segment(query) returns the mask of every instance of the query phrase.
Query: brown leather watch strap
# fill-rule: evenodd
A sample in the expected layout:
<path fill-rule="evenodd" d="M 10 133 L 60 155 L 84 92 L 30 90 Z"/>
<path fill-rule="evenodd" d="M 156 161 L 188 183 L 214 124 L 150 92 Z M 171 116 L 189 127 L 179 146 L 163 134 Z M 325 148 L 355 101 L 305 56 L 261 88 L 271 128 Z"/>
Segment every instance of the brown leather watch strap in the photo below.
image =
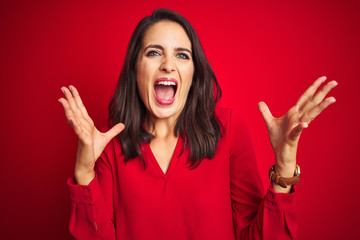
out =
<path fill-rule="evenodd" d="M 289 185 L 295 185 L 299 182 L 300 178 L 300 169 L 299 165 L 296 165 L 296 169 L 294 175 L 294 177 L 289 178 L 285 178 L 281 177 L 278 173 L 275 172 L 275 165 L 276 164 L 272 165 L 269 171 L 269 177 L 271 181 L 272 182 L 279 185 L 284 188 L 285 188 Z"/>

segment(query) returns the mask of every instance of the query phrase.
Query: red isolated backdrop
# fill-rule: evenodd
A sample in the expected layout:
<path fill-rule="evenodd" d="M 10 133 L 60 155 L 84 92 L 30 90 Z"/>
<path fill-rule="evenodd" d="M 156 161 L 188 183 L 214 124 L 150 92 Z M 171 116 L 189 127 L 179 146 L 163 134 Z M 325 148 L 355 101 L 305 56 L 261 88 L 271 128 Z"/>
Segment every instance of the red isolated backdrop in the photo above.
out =
<path fill-rule="evenodd" d="M 244 1 L 198 2 L 185 0 L 172 3 L 160 1 L 133 1 L 129 3 L 118 1 L 1 1 L 0 5 L 1 121 L 1 156 L 0 239 L 72 239 L 68 232 L 69 202 L 66 179 L 72 175 L 77 145 L 77 140 L 72 130 L 66 123 L 62 108 L 57 99 L 62 95 L 59 87 L 73 84 L 78 88 L 89 111 L 98 128 L 105 124 L 107 117 L 107 107 L 119 75 L 131 33 L 140 19 L 160 7 L 170 8 L 184 15 L 193 25 L 199 35 L 208 58 L 220 82 L 223 92 L 222 105 L 239 109 L 245 117 L 252 135 L 263 181 L 267 185 L 267 171 L 274 158 L 268 139 L 265 125 L 257 109 L 257 101 L 265 100 L 275 116 L 281 116 L 292 106 L 303 91 L 318 77 L 324 75 L 339 82 L 338 87 L 330 94 L 338 100 L 305 130 L 301 137 L 298 161 L 302 168 L 302 179 L 297 189 L 298 203 L 299 239 L 354 239 L 358 232 L 359 198 L 355 185 L 360 165 L 358 148 L 359 124 L 359 108 L 356 96 L 359 90 L 359 80 L 360 4 L 356 1 L 286 1 Z"/>

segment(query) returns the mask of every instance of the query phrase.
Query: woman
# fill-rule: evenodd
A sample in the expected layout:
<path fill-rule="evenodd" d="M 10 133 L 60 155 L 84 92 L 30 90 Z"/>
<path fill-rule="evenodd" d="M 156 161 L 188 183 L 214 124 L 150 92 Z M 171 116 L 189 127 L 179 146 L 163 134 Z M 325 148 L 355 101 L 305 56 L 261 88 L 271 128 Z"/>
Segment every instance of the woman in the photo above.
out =
<path fill-rule="evenodd" d="M 328 92 L 338 84 L 334 81 L 329 82 L 315 95 L 316 90 L 327 78 L 322 77 L 315 81 L 292 108 L 282 118 L 273 118 L 266 104 L 262 102 L 257 105 L 265 121 L 275 155 L 275 164 L 271 175 L 272 183 L 264 196 L 248 131 L 238 114 L 230 109 L 215 107 L 221 91 L 211 67 L 206 59 L 195 31 L 185 18 L 170 10 L 158 9 L 151 16 L 143 18 L 133 33 L 116 90 L 109 107 L 109 126 L 103 133 L 97 130 L 87 112 L 75 87 L 62 88 L 65 98 L 59 99 L 69 123 L 79 138 L 79 142 L 74 177 L 68 180 L 72 202 L 71 216 L 69 225 L 71 233 L 78 239 L 293 239 L 296 235 L 295 194 L 292 185 L 299 180 L 296 158 L 297 145 L 301 131 L 328 106 L 336 100 L 332 97 L 324 99 Z"/>

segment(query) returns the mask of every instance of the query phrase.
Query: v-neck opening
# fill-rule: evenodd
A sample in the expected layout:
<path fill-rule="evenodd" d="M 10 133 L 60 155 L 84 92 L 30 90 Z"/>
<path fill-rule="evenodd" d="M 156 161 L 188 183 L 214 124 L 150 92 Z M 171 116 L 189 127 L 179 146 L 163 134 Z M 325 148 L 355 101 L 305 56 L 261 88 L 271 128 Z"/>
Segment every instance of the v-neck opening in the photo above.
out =
<path fill-rule="evenodd" d="M 145 146 L 144 146 L 149 155 L 150 161 L 152 164 L 155 170 L 160 176 L 166 180 L 172 173 L 175 168 L 178 161 L 178 157 L 181 152 L 182 140 L 180 136 L 179 136 L 176 143 L 175 148 L 168 167 L 166 172 L 163 171 L 152 150 L 150 146 L 150 143 L 146 143 Z"/>

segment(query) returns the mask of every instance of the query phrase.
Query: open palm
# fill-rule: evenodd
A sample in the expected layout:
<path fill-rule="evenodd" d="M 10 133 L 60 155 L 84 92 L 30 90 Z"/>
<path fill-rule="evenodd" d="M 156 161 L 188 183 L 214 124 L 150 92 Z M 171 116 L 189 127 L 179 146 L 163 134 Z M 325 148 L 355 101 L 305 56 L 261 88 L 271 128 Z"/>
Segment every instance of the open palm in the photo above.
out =
<path fill-rule="evenodd" d="M 258 103 L 258 107 L 267 127 L 271 145 L 275 154 L 276 160 L 278 164 L 295 163 L 296 161 L 296 154 L 298 143 L 302 130 L 308 127 L 308 124 L 312 121 L 325 109 L 331 104 L 335 102 L 335 97 L 329 97 L 325 98 L 332 88 L 333 88 L 337 85 L 337 81 L 330 81 L 315 94 L 316 91 L 319 87 L 326 79 L 326 77 L 320 77 L 303 93 L 295 105 L 289 109 L 289 111 L 283 116 L 279 118 L 274 118 L 271 113 L 267 105 L 263 102 Z"/>
<path fill-rule="evenodd" d="M 111 129 L 104 133 L 100 132 L 95 126 L 93 121 L 90 117 L 83 103 L 77 90 L 73 85 L 68 88 L 64 87 L 61 88 L 66 98 L 60 98 L 59 101 L 62 105 L 68 122 L 74 130 L 79 139 L 79 142 L 75 167 L 75 177 L 80 184 L 88 184 L 89 182 L 95 175 L 94 170 L 95 163 L 110 140 L 118 134 L 124 129 L 124 124 L 120 123 L 115 125 Z"/>

